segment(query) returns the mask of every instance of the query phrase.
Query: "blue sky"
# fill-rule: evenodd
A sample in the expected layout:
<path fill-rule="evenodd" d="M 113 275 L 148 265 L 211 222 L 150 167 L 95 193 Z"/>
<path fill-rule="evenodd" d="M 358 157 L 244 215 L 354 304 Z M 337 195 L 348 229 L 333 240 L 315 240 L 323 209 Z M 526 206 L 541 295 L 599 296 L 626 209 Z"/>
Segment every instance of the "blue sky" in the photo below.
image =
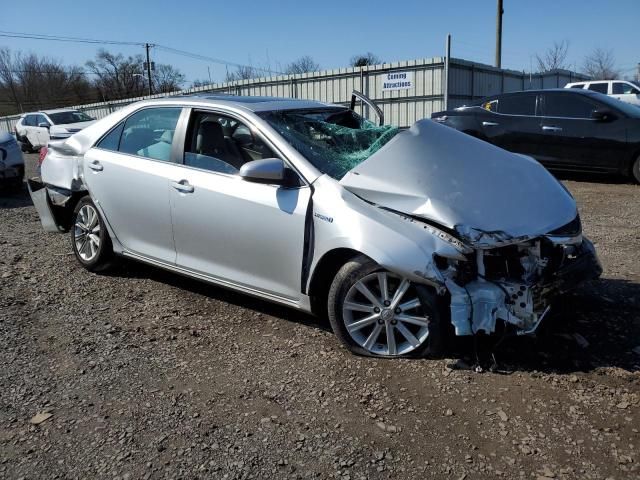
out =
<path fill-rule="evenodd" d="M 444 55 L 445 34 L 452 33 L 452 56 L 492 64 L 494 55 L 496 0 L 396 0 L 374 1 L 324 0 L 312 2 L 283 0 L 243 1 L 190 0 L 182 2 L 161 0 L 151 2 L 111 0 L 107 2 L 58 0 L 54 2 L 24 0 L 4 2 L 0 30 L 127 41 L 156 43 L 233 62 L 277 69 L 303 55 L 310 55 L 324 68 L 345 67 L 353 54 L 370 50 L 386 61 L 393 61 Z M 640 0 L 504 0 L 503 67 L 528 71 L 532 56 L 560 40 L 570 41 L 568 63 L 579 68 L 587 54 L 597 47 L 613 50 L 619 68 L 627 75 L 632 75 L 640 57 L 637 39 L 640 17 Z M 98 46 L 0 37 L 0 46 L 52 56 L 68 64 L 81 64 L 94 56 Z M 188 81 L 208 78 L 208 66 L 214 81 L 222 79 L 226 70 L 223 65 L 196 60 L 154 49 L 152 59 L 161 63 L 169 63 L 181 69 Z M 129 55 L 143 52 L 142 47 L 107 45 L 108 49 Z"/>

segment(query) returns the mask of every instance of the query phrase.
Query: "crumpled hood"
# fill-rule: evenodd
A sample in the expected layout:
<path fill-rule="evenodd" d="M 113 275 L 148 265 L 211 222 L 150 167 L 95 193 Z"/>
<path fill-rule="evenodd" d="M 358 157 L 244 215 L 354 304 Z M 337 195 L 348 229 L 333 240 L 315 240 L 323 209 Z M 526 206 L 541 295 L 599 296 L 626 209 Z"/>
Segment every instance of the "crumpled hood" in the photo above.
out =
<path fill-rule="evenodd" d="M 406 214 L 430 220 L 456 231 L 463 240 L 478 247 L 511 243 L 545 234 L 572 221 L 577 215 L 576 204 L 570 194 L 548 171 L 532 158 L 512 153 L 453 129 L 426 119 L 417 122 L 408 130 L 398 134 L 388 143 L 365 161 L 347 173 L 340 182 L 346 189 L 371 202 Z"/>

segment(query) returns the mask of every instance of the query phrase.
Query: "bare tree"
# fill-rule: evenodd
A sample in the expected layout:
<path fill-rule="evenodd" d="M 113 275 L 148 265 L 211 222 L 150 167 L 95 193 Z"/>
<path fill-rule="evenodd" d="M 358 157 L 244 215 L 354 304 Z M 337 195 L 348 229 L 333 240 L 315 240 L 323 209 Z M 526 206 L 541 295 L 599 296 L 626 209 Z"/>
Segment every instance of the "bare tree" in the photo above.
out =
<path fill-rule="evenodd" d="M 298 74 L 316 71 L 320 70 L 320 65 L 310 56 L 306 55 L 295 60 L 287 65 L 285 69 L 285 73 L 290 74 Z"/>
<path fill-rule="evenodd" d="M 565 63 L 568 53 L 569 43 L 566 39 L 559 42 L 554 42 L 553 46 L 549 48 L 541 55 L 537 54 L 535 55 L 539 71 L 542 72 L 567 68 Z"/>
<path fill-rule="evenodd" d="M 253 66 L 243 66 L 241 65 L 236 68 L 235 72 L 227 72 L 225 76 L 225 81 L 230 82 L 255 78 L 261 77 L 259 73 Z"/>
<path fill-rule="evenodd" d="M 615 59 L 612 50 L 606 50 L 601 48 L 597 48 L 585 58 L 583 69 L 585 74 L 596 80 L 607 80 L 620 78 L 620 71 L 615 66 Z"/>
<path fill-rule="evenodd" d="M 4 99 L 0 104 L 0 112 L 4 114 L 83 103 L 93 102 L 97 99 L 89 81 L 83 71 L 78 67 L 64 67 L 59 61 L 33 54 L 24 55 L 20 52 L 12 53 L 8 48 L 0 49 L 0 98 Z"/>
<path fill-rule="evenodd" d="M 152 73 L 152 79 L 155 93 L 167 93 L 179 90 L 181 86 L 185 81 L 184 75 L 178 70 L 172 66 L 167 64 L 156 64 L 155 69 Z"/>
<path fill-rule="evenodd" d="M 368 53 L 354 55 L 350 60 L 350 65 L 354 67 L 359 67 L 373 65 L 382 64 L 383 60 L 379 57 L 371 52 L 366 52 Z"/>

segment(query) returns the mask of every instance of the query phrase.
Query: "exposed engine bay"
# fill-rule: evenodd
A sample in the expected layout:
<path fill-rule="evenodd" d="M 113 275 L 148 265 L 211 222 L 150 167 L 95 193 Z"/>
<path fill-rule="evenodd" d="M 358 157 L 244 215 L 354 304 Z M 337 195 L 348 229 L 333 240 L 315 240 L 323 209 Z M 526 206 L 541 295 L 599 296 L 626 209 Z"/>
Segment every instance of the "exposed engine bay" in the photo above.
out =
<path fill-rule="evenodd" d="M 457 335 L 472 335 L 482 331 L 487 334 L 495 332 L 498 321 L 515 326 L 517 334 L 533 333 L 549 311 L 551 299 L 580 282 L 598 276 L 602 270 L 593 253 L 592 243 L 578 235 L 566 243 L 559 243 L 552 237 L 542 237 L 521 243 L 488 249 L 478 249 L 467 255 L 467 261 L 437 258 L 437 265 L 444 278 L 446 287 L 451 297 L 450 310 L 452 323 Z"/>

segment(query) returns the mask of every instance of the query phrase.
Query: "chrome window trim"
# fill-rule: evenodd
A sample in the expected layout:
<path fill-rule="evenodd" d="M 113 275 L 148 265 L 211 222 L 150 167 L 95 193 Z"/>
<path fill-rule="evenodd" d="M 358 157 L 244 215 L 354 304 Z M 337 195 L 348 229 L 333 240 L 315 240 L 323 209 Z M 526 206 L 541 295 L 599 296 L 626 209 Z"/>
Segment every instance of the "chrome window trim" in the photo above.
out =
<path fill-rule="evenodd" d="M 152 105 L 146 106 L 146 105 L 132 112 L 128 116 L 124 117 L 96 140 L 87 151 L 95 148 L 102 151 L 116 153 L 138 158 L 159 162 L 165 164 L 177 164 L 177 162 L 173 161 L 174 151 L 174 145 L 177 135 L 174 134 L 171 150 L 171 160 L 167 161 L 152 158 L 123 152 L 116 150 L 112 150 L 98 147 L 97 144 L 101 142 L 103 138 L 115 129 L 121 124 L 126 124 L 126 121 L 132 116 L 144 110 L 151 109 L 162 109 L 166 108 L 179 109 L 181 110 L 180 114 L 176 123 L 176 129 L 177 131 L 186 106 L 170 105 L 165 106 L 163 105 Z"/>

